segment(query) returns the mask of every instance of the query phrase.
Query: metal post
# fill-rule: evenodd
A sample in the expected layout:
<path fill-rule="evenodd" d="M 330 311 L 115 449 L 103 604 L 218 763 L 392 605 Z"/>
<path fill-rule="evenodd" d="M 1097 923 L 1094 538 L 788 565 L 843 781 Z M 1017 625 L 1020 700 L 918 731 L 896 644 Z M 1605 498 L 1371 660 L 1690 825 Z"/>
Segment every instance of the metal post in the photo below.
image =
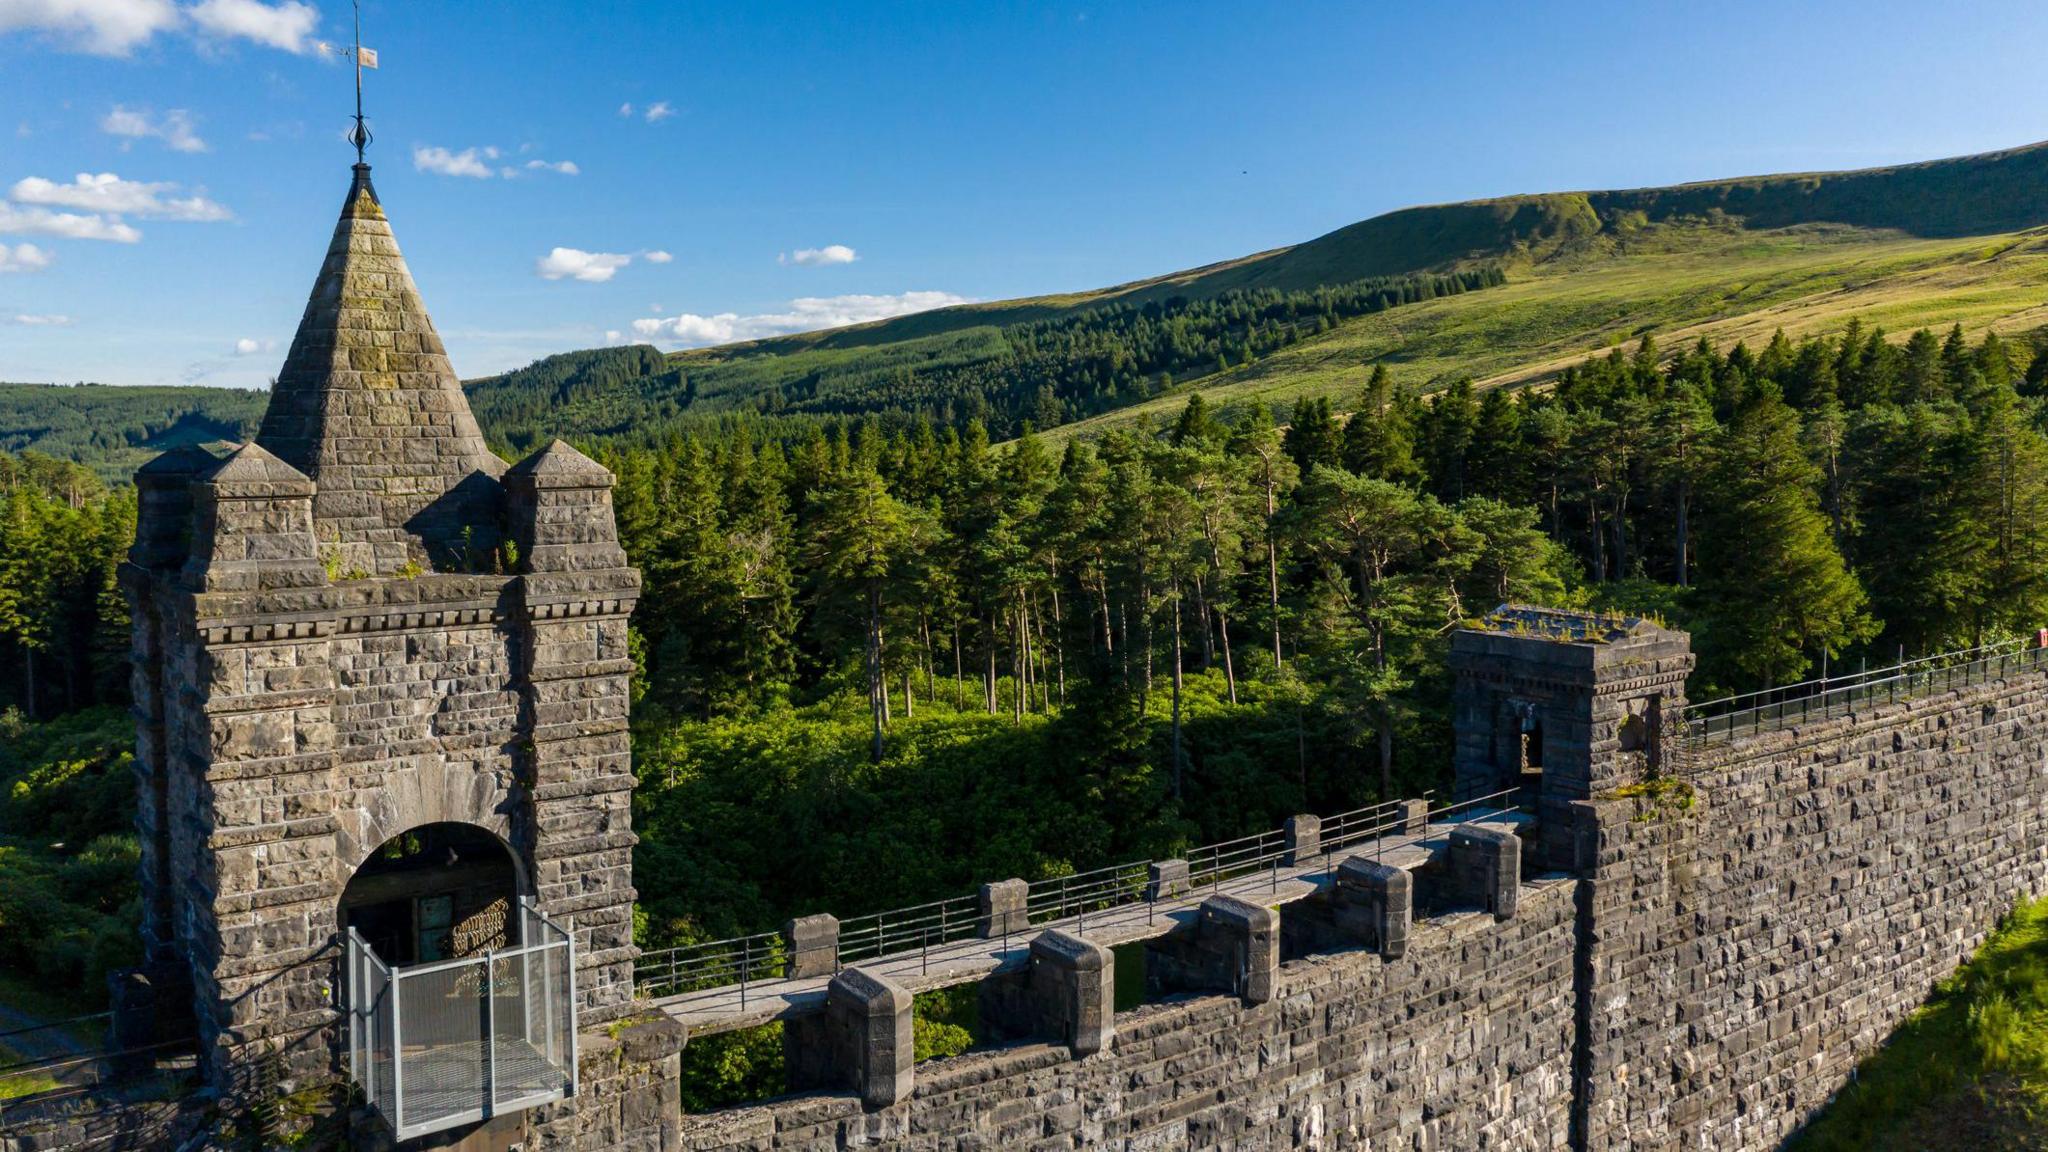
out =
<path fill-rule="evenodd" d="M 487 949 L 485 953 L 484 1012 L 484 1030 L 487 1095 L 485 1102 L 485 1112 L 487 1117 L 494 1108 L 497 1094 L 495 1059 L 495 950 Z"/>
<path fill-rule="evenodd" d="M 348 1000 L 349 1072 L 351 1080 L 358 1085 L 362 1084 L 359 1053 L 361 1039 L 359 1017 L 360 1001 L 359 978 L 359 959 L 355 943 L 356 931 L 351 926 L 346 951 L 347 976 L 345 986 Z"/>
<path fill-rule="evenodd" d="M 746 1003 L 748 979 L 748 972 L 750 965 L 751 937 L 742 937 L 743 948 L 742 953 L 740 979 L 740 999 L 742 1011 L 746 1009 Z"/>
<path fill-rule="evenodd" d="M 392 1117 L 395 1134 L 402 1134 L 404 1130 L 404 1114 L 402 1015 L 402 970 L 393 967 L 388 974 L 388 987 L 391 1004 L 391 1043 L 393 1070 Z"/>
<path fill-rule="evenodd" d="M 542 993 L 544 1005 L 543 1009 L 545 1022 L 546 1051 L 550 1060 L 555 1060 L 557 1052 L 554 1031 L 554 996 L 552 992 L 552 967 L 544 958 L 542 970 Z M 557 942 L 549 941 L 544 956 L 556 949 Z"/>
<path fill-rule="evenodd" d="M 573 916 L 570 916 L 565 933 L 567 952 L 567 971 L 571 986 L 567 1002 L 569 1007 L 568 1032 L 570 1046 L 569 1061 L 571 1073 L 570 1096 L 576 1095 L 580 1089 L 580 1040 L 577 1033 L 577 1011 L 574 985 L 576 965 L 575 960 L 574 929 Z"/>

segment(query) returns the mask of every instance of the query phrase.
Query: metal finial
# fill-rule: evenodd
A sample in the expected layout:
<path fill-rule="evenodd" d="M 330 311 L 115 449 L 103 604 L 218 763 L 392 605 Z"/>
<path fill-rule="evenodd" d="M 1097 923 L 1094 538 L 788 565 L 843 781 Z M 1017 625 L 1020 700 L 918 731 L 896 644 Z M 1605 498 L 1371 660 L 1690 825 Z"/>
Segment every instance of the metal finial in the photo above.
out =
<path fill-rule="evenodd" d="M 347 137 L 358 153 L 358 165 L 366 164 L 365 151 L 374 138 L 367 126 L 363 112 L 362 93 L 362 74 L 365 61 L 365 53 L 362 46 L 360 22 L 360 0 L 354 0 L 354 38 L 353 61 L 355 69 L 356 93 L 356 111 L 354 117 L 354 125 Z M 375 67 L 373 54 L 369 59 L 370 67 Z"/>

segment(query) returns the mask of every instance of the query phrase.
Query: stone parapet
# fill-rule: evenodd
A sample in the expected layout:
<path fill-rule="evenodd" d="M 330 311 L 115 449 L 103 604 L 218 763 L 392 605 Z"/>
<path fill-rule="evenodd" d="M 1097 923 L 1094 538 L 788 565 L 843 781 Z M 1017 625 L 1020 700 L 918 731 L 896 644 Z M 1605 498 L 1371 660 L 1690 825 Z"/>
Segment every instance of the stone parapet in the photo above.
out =
<path fill-rule="evenodd" d="M 913 1081 L 914 1051 L 911 993 L 893 981 L 858 967 L 841 971 L 827 986 L 824 1012 L 786 1022 L 784 1032 L 786 1063 L 792 1088 L 850 1088 L 867 1108 L 878 1109 L 897 1105 L 910 1095 Z"/>
<path fill-rule="evenodd" d="M 1149 995 L 1168 995 L 1179 992 L 1228 992 L 1251 1004 L 1263 1003 L 1272 996 L 1280 955 L 1280 917 L 1278 911 L 1224 894 L 1205 898 L 1192 925 L 1174 934 L 1146 941 L 1146 982 Z"/>
<path fill-rule="evenodd" d="M 984 1024 L 1003 1036 L 1049 1040 L 1069 1046 L 1077 1059 L 1105 1050 L 1114 1035 L 1114 957 L 1108 948 L 1062 930 L 1046 930 L 1032 940 L 1027 962 L 1020 970 L 995 974 L 981 984 L 981 1016 Z"/>
<path fill-rule="evenodd" d="M 1493 828 L 1460 827 L 1451 831 L 1445 876 L 1448 899 L 1453 903 L 1475 905 L 1503 920 L 1515 915 L 1521 878 L 1521 840 L 1515 833 Z"/>
<path fill-rule="evenodd" d="M 1414 916 L 1414 879 L 1409 871 L 1354 855 L 1343 862 L 1338 869 L 1334 891 L 1335 921 L 1339 932 L 1376 950 L 1388 960 L 1398 959 L 1405 953 Z"/>
<path fill-rule="evenodd" d="M 995 939 L 1025 932 L 1029 926 L 1027 906 L 1029 890 L 1028 884 L 1020 878 L 981 884 L 978 895 L 979 936 L 984 939 Z"/>

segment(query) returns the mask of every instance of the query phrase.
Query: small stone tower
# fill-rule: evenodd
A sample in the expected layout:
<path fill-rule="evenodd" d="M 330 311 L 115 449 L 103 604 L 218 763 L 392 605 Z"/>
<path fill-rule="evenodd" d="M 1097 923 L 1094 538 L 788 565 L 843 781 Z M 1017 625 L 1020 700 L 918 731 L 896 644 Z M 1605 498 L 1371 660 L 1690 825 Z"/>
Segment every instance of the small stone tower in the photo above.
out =
<path fill-rule="evenodd" d="M 1571 804 L 1667 771 L 1683 715 L 1685 682 L 1694 664 L 1687 635 L 1639 618 L 1504 604 L 1452 638 L 1454 766 L 1458 797 L 1473 798 L 1520 786 L 1539 809 L 1547 864 L 1557 868 L 1571 863 Z"/>
<path fill-rule="evenodd" d="M 633 996 L 628 619 L 640 582 L 617 543 L 608 471 L 559 441 L 509 468 L 488 449 L 394 239 L 365 165 L 357 164 L 329 248 L 257 437 L 221 458 L 196 450 L 173 451 L 140 470 L 138 539 L 120 576 L 132 606 L 146 961 L 140 986 L 200 1036 L 211 1073 L 223 1087 L 259 1062 L 305 1083 L 347 1070 L 339 1027 L 348 981 L 340 957 L 352 932 L 394 968 L 517 947 L 545 921 L 574 943 L 573 999 L 583 1026 L 623 1016 Z"/>

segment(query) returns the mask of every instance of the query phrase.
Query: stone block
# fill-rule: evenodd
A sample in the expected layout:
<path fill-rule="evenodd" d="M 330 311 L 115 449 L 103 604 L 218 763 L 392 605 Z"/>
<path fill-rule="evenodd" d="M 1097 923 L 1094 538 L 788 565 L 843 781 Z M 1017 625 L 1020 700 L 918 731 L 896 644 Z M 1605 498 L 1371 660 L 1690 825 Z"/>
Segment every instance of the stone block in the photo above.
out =
<path fill-rule="evenodd" d="M 1516 912 L 1520 882 L 1520 838 L 1513 833 L 1497 829 L 1466 826 L 1454 829 L 1450 838 L 1448 872 L 1452 900 L 1477 906 L 1503 920 L 1511 918 Z"/>
<path fill-rule="evenodd" d="M 1107 947 L 1059 930 L 1047 930 L 1032 940 L 1026 965 L 1016 971 L 999 973 L 982 982 L 981 1012 L 984 1023 L 1006 1037 L 1043 1039 L 1067 1045 L 1077 1059 L 1105 1050 L 1113 1036 L 1114 986 L 1114 956 Z"/>
<path fill-rule="evenodd" d="M 865 1106 L 872 1109 L 890 1107 L 909 1097 L 913 1085 L 914 1049 L 911 993 L 889 979 L 856 967 L 837 974 L 828 986 L 825 1016 L 838 1076 L 858 1094 Z"/>
<path fill-rule="evenodd" d="M 1027 907 L 1028 884 L 1020 878 L 981 884 L 978 897 L 979 933 L 982 939 L 994 939 L 1024 932 L 1029 926 Z"/>
<path fill-rule="evenodd" d="M 1194 923 L 1182 931 L 1148 941 L 1145 968 L 1148 997 L 1184 992 L 1232 994 L 1253 1005 L 1272 999 L 1280 963 L 1281 945 L 1280 920 L 1278 911 L 1227 895 L 1213 895 L 1203 901 Z"/>
<path fill-rule="evenodd" d="M 1149 863 L 1147 867 L 1147 880 L 1145 895 L 1146 901 L 1157 901 L 1180 897 L 1189 891 L 1189 866 L 1187 861 L 1182 859 L 1168 859 Z"/>
<path fill-rule="evenodd" d="M 1354 855 L 1343 862 L 1337 873 L 1335 895 L 1335 918 L 1340 931 L 1372 948 L 1389 961 L 1405 955 L 1414 912 L 1414 881 L 1409 871 Z"/>
<path fill-rule="evenodd" d="M 829 914 L 819 914 L 786 921 L 782 933 L 789 949 L 788 976 L 792 978 L 806 978 L 830 975 L 838 971 L 839 921 Z"/>
<path fill-rule="evenodd" d="M 1284 824 L 1285 852 L 1284 863 L 1288 866 L 1301 866 L 1321 853 L 1321 822 L 1318 816 L 1311 814 L 1298 814 L 1288 818 Z"/>

